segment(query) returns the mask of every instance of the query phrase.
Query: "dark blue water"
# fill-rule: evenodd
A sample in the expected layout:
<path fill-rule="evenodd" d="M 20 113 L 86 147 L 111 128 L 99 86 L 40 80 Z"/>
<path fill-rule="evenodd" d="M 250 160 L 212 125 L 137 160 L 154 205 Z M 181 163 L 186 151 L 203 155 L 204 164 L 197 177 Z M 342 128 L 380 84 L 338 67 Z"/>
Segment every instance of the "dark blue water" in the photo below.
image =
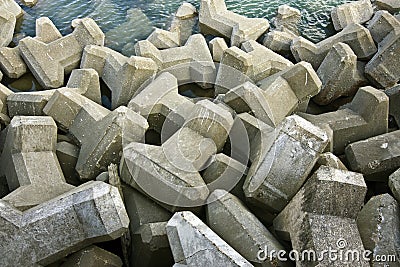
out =
<path fill-rule="evenodd" d="M 89 16 L 95 20 L 106 34 L 106 42 L 108 46 L 119 51 L 132 51 L 133 44 L 139 40 L 145 39 L 152 30 L 152 27 L 168 28 L 172 15 L 183 1 L 169 0 L 64 0 L 40 0 L 34 8 L 23 8 L 26 12 L 19 33 L 18 38 L 35 35 L 35 20 L 43 15 L 50 18 L 64 35 L 72 31 L 70 27 L 72 19 Z M 263 17 L 269 19 L 273 18 L 279 5 L 286 4 L 299 9 L 302 13 L 301 34 L 315 43 L 319 41 L 331 33 L 329 13 L 332 8 L 350 0 L 272 0 L 268 1 L 262 0 L 226 0 L 228 9 L 249 17 Z M 198 7 L 200 1 L 188 0 L 192 4 Z"/>

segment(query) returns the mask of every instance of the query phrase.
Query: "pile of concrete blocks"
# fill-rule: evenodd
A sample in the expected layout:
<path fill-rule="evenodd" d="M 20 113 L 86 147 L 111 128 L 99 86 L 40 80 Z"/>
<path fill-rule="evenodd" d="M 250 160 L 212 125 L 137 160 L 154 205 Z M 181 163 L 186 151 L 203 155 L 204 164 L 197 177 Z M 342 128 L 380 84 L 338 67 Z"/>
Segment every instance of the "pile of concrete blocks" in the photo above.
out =
<path fill-rule="evenodd" d="M 168 30 L 156 29 L 144 40 L 125 45 L 135 49 L 135 56 L 127 56 L 104 45 L 104 35 L 93 19 L 81 18 L 73 21 L 71 34 L 63 37 L 50 19 L 42 17 L 36 21 L 36 36 L 23 38 L 16 46 L 10 47 L 16 20 L 22 15 L 20 6 L 11 0 L 0 0 L 0 68 L 6 77 L 0 82 L 0 266 L 144 266 L 153 267 L 176 266 L 368 266 L 399 265 L 400 259 L 400 141 L 400 96 L 398 50 L 400 23 L 394 15 L 397 4 L 386 0 L 378 0 L 373 4 L 383 10 L 374 11 L 369 0 L 347 3 L 331 10 L 333 24 L 338 33 L 316 44 L 303 39 L 299 26 L 301 12 L 287 5 L 279 6 L 274 22 L 274 29 L 268 33 L 269 23 L 265 18 L 247 18 L 229 11 L 223 0 L 201 0 L 199 12 L 190 3 L 182 3 L 173 16 Z M 45 90 L 17 91 L 9 83 L 31 72 Z M 127 12 L 132 21 L 134 14 L 145 16 L 138 8 Z M 337 259 L 330 258 L 329 250 L 338 251 Z M 372 260 L 385 256 L 385 261 L 377 263 Z M 122 28 L 111 30 L 110 37 Z M 120 27 L 130 27 L 130 20 Z M 193 34 L 198 25 L 201 32 Z M 369 258 L 362 258 L 369 251 Z"/>
<path fill-rule="evenodd" d="M 255 40 L 268 30 L 269 26 L 268 20 L 259 18 L 247 18 L 228 10 L 225 4 L 224 0 L 202 0 L 200 4 L 199 23 L 201 33 L 206 34 L 223 37 L 229 39 L 232 46 L 239 46 L 244 42 L 250 40 Z"/>

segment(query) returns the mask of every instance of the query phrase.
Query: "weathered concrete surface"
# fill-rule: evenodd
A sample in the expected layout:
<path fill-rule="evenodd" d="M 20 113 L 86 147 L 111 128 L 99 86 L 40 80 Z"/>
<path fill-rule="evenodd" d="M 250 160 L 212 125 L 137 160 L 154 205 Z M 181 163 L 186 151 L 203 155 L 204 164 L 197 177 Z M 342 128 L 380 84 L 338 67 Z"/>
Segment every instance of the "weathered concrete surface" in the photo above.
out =
<path fill-rule="evenodd" d="M 336 169 L 324 166 L 321 166 L 309 179 L 280 214 L 274 219 L 274 228 L 276 233 L 284 240 L 290 240 L 294 250 L 298 251 L 311 250 L 315 251 L 320 256 L 321 251 L 330 249 L 345 250 L 356 250 L 361 256 L 364 249 L 360 235 L 357 228 L 356 219 L 357 215 L 364 203 L 367 187 L 361 174 Z M 339 259 L 333 262 L 328 262 L 329 258 L 320 258 L 310 262 L 308 261 L 298 262 L 298 266 L 310 266 L 311 264 L 319 264 L 323 266 L 369 266 L 368 262 L 362 260 L 356 261 L 346 262 L 346 259 Z M 328 229 L 336 229 L 332 232 Z M 345 241 L 339 243 L 340 240 Z"/>
<path fill-rule="evenodd" d="M 364 76 L 364 70 L 365 64 L 357 60 L 357 57 L 348 45 L 343 43 L 337 43 L 331 49 L 321 64 L 317 71 L 318 76 L 322 82 L 322 87 L 320 92 L 313 99 L 313 101 L 320 105 L 326 105 L 343 96 L 353 96 L 359 88 L 368 84 L 368 82 Z"/>
<path fill-rule="evenodd" d="M 334 44 L 341 42 L 348 44 L 359 60 L 367 59 L 373 56 L 377 50 L 376 46 L 368 29 L 359 24 L 350 24 L 340 32 L 316 44 L 314 44 L 302 37 L 299 37 L 293 40 L 290 48 L 293 55 L 297 61 L 305 61 L 311 63 L 314 69 L 318 69 L 318 68 L 327 54 Z"/>
<path fill-rule="evenodd" d="M 82 95 L 95 102 L 101 105 L 101 96 L 99 78 L 96 71 L 92 69 L 74 69 L 71 74 L 66 86 L 58 89 L 47 90 L 43 91 L 21 92 L 17 94 L 12 94 L 7 97 L 7 104 L 10 117 L 18 115 L 27 116 L 38 116 L 44 115 L 43 110 L 44 108 L 55 92 L 65 92 L 70 91 Z"/>
<path fill-rule="evenodd" d="M 200 34 L 195 34 L 190 37 L 184 46 L 161 50 L 158 50 L 153 44 L 146 40 L 136 43 L 135 48 L 136 55 L 153 59 L 156 63 L 159 71 L 167 71 L 174 75 L 178 79 L 179 84 L 196 83 L 205 88 L 211 88 L 215 81 L 216 69 L 211 54 L 204 37 Z"/>
<path fill-rule="evenodd" d="M 19 49 L 22 57 L 29 68 L 35 77 L 42 86 L 47 89 L 61 87 L 64 83 L 64 75 L 70 73 L 73 69 L 78 67 L 81 59 L 84 47 L 89 44 L 98 45 L 104 45 L 104 35 L 102 31 L 92 19 L 86 18 L 79 21 L 79 23 L 72 33 L 66 36 L 49 43 L 46 43 L 34 38 L 28 37 L 21 40 L 19 44 Z"/>
<path fill-rule="evenodd" d="M 17 18 L 21 17 L 23 15 L 23 11 L 21 7 L 13 0 L 0 0 L 0 10 L 6 10 L 11 13 Z"/>
<path fill-rule="evenodd" d="M 0 9 L 0 47 L 4 47 L 9 45 L 12 40 L 16 23 L 16 17 L 10 12 L 6 9 Z"/>
<path fill-rule="evenodd" d="M 335 154 L 339 155 L 343 153 L 346 146 L 350 143 L 365 139 L 374 136 L 381 134 L 386 133 L 388 129 L 388 120 L 389 100 L 385 93 L 372 87 L 362 87 L 357 92 L 352 102 L 341 107 L 337 111 L 316 115 L 301 113 L 299 115 L 316 125 L 331 132 L 330 139 L 330 150 Z"/>
<path fill-rule="evenodd" d="M 278 241 L 267 229 L 248 209 L 237 197 L 223 190 L 215 190 L 210 196 L 211 201 L 207 206 L 207 223 L 214 232 L 226 241 L 229 245 L 250 262 L 258 266 L 270 266 L 276 264 L 282 266 L 286 265 L 276 258 L 268 259 L 263 261 L 257 257 L 260 248 L 268 247 L 269 250 L 284 250 L 283 246 Z"/>
<path fill-rule="evenodd" d="M 331 152 L 328 152 L 321 154 L 319 158 L 314 167 L 314 170 L 316 170 L 321 166 L 325 166 L 334 168 L 347 171 L 348 170 L 341 160 L 332 153 Z"/>
<path fill-rule="evenodd" d="M 297 9 L 285 4 L 286 5 L 281 5 L 278 7 L 276 16 L 274 22 L 274 24 L 277 30 L 284 32 L 290 32 L 296 35 L 299 35 L 298 27 L 301 20 L 301 14 L 300 10 Z"/>
<path fill-rule="evenodd" d="M 400 130 L 372 137 L 358 142 L 352 143 L 346 147 L 346 158 L 349 164 L 349 169 L 362 173 L 367 180 L 383 181 L 387 181 L 388 175 L 400 167 L 400 151 L 399 146 Z"/>
<path fill-rule="evenodd" d="M 351 24 L 362 24 L 370 20 L 374 12 L 373 7 L 370 0 L 360 0 L 354 2 L 343 4 L 336 7 L 331 11 L 331 15 L 334 27 L 337 32 L 343 29 L 347 26 Z"/>
<path fill-rule="evenodd" d="M 289 31 L 282 31 L 274 30 L 269 32 L 268 32 L 263 40 L 263 45 L 275 52 L 282 54 L 288 54 L 291 52 L 290 48 L 293 40 L 299 36 Z"/>
<path fill-rule="evenodd" d="M 81 64 L 81 68 L 91 68 L 95 69 L 111 91 L 111 98 L 112 110 L 122 105 L 126 105 L 141 85 L 153 76 L 157 70 L 157 66 L 154 61 L 148 58 L 134 56 L 126 57 L 119 53 L 114 51 L 109 48 L 98 46 L 87 46 L 84 51 Z"/>
<path fill-rule="evenodd" d="M 384 264 L 395 265 L 393 266 L 400 264 L 400 219 L 399 214 L 400 211 L 398 202 L 393 197 L 388 194 L 373 196 L 365 205 L 358 215 L 357 220 L 357 224 L 365 249 L 366 249 L 372 252 L 371 258 L 374 258 L 394 256 L 394 260 L 389 260 L 381 262 L 371 262 L 371 266 L 384 266 Z"/>
<path fill-rule="evenodd" d="M 189 99 L 179 94 L 178 89 L 178 81 L 176 77 L 168 72 L 164 72 L 157 76 L 153 81 L 134 96 L 129 103 L 128 107 L 142 116 L 147 119 L 150 128 L 162 135 L 162 142 L 164 141 L 174 134 L 178 129 L 182 127 L 186 119 L 189 115 L 194 105 Z"/>
<path fill-rule="evenodd" d="M 122 260 L 116 255 L 110 252 L 93 245 L 92 245 L 83 249 L 68 256 L 67 259 L 60 267 L 122 267 L 123 265 Z"/>
<path fill-rule="evenodd" d="M 294 65 L 289 60 L 258 43 L 255 41 L 247 41 L 242 44 L 241 49 L 237 47 L 230 47 L 224 51 L 218 71 L 215 83 L 215 95 L 223 94 L 247 81 L 251 81 L 255 83 L 267 77 Z"/>
<path fill-rule="evenodd" d="M 0 265 L 5 266 L 23 266 L 46 265 L 64 257 L 69 254 L 96 242 L 102 242 L 115 239 L 121 236 L 128 228 L 129 220 L 117 189 L 103 182 L 89 182 L 83 185 L 49 201 L 23 212 L 16 209 L 3 200 L 0 200 L 0 221 L 3 228 L 0 238 Z"/>
<path fill-rule="evenodd" d="M 13 192 L 2 199 L 12 205 L 17 209 L 25 210 L 45 202 L 72 189 L 72 185 L 67 184 L 56 156 L 57 127 L 53 119 L 49 117 L 22 117 L 18 116 L 13 118 L 8 128 L 5 144 L 0 160 L 1 175 L 6 176 L 9 189 Z"/>
<path fill-rule="evenodd" d="M 176 263 L 185 264 L 189 266 L 249 266 L 253 266 L 244 258 L 223 240 L 198 218 L 192 213 L 187 211 L 175 213 L 173 217 L 169 221 L 166 228 L 174 259 Z"/>
<path fill-rule="evenodd" d="M 214 62 L 221 62 L 223 55 L 224 51 L 229 48 L 228 47 L 224 39 L 219 37 L 215 37 L 217 38 L 213 38 L 209 43 L 209 48 L 211 52 Z"/>
<path fill-rule="evenodd" d="M 376 12 L 373 18 L 369 21 L 368 26 L 368 30 L 370 31 L 371 35 L 376 43 L 378 43 L 378 44 L 388 36 L 392 31 L 400 29 L 400 21 L 395 17 L 388 12 L 384 10 L 381 10 Z"/>
<path fill-rule="evenodd" d="M 299 106 L 299 103 L 308 102 L 311 97 L 319 93 L 321 86 L 321 82 L 311 65 L 305 62 L 301 62 L 265 79 L 258 83 L 259 87 L 249 82 L 247 82 L 231 90 L 225 94 L 224 101 L 238 113 L 251 112 L 257 118 L 269 125 L 275 127 L 289 115 L 293 113 Z"/>
<path fill-rule="evenodd" d="M 400 65 L 399 60 L 397 60 L 400 53 L 400 28 L 397 27 L 392 31 L 380 42 L 378 47 L 378 51 L 373 57 L 367 64 L 365 68 L 365 73 L 368 78 L 373 83 L 377 86 L 385 88 L 393 86 L 400 80 Z"/>
<path fill-rule="evenodd" d="M 328 137 L 324 131 L 298 116 L 294 115 L 288 117 L 280 124 L 275 132 L 272 132 L 267 142 L 262 143 L 261 151 L 257 160 L 250 167 L 243 189 L 248 201 L 271 212 L 280 212 L 287 204 L 300 188 L 307 178 L 316 162 L 328 143 Z"/>
<path fill-rule="evenodd" d="M 259 18 L 247 18 L 228 10 L 225 4 L 224 0 L 202 0 L 200 4 L 199 21 L 200 31 L 204 34 L 209 34 L 226 38 L 231 39 L 231 46 L 239 46 L 244 42 L 250 40 L 255 40 L 268 30 L 269 26 L 268 20 Z"/>
<path fill-rule="evenodd" d="M 389 176 L 389 179 L 388 184 L 391 191 L 393 195 L 396 199 L 398 202 L 400 199 L 400 171 L 399 169 L 393 173 Z"/>
<path fill-rule="evenodd" d="M 398 13 L 400 10 L 400 4 L 398 1 L 394 0 L 376 0 L 375 3 L 378 9 L 382 10 L 386 10 L 392 14 Z"/>
<path fill-rule="evenodd" d="M 27 72 L 27 67 L 25 63 L 20 54 L 19 46 L 11 48 L 7 47 L 0 47 L 0 67 L 8 77 L 13 78 L 18 78 Z M 62 36 L 61 34 L 50 19 L 46 17 L 41 17 L 36 20 L 36 35 L 35 39 L 45 43 L 49 43 L 61 38 Z"/>
<path fill-rule="evenodd" d="M 147 37 L 149 38 L 145 39 L 150 42 L 158 49 L 165 49 L 169 48 L 178 47 L 180 44 L 179 32 L 173 32 L 157 28 Z"/>

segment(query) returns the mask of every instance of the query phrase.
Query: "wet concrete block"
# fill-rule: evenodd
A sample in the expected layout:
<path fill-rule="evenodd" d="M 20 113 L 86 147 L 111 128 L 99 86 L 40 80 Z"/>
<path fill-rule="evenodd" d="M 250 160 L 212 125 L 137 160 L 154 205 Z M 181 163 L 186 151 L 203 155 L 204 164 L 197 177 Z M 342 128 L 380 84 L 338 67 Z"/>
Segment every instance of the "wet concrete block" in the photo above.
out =
<path fill-rule="evenodd" d="M 365 139 L 374 136 L 381 134 L 386 133 L 388 129 L 388 120 L 389 100 L 385 93 L 372 87 L 363 87 L 358 90 L 352 102 L 341 107 L 337 111 L 316 115 L 307 114 L 303 113 L 299 113 L 300 116 L 308 120 L 318 126 L 332 132 L 330 139 L 330 151 L 337 155 L 343 154 L 345 147 L 350 143 Z"/>
<path fill-rule="evenodd" d="M 19 49 L 22 57 L 33 74 L 40 84 L 45 88 L 58 88 L 64 84 L 64 75 L 70 73 L 73 69 L 78 67 L 81 59 L 84 47 L 89 44 L 100 45 L 104 45 L 104 35 L 102 31 L 92 19 L 86 18 L 87 19 L 82 19 L 72 33 L 66 36 L 49 43 L 46 43 L 34 38 L 28 37 L 21 40 L 19 44 Z"/>
<path fill-rule="evenodd" d="M 357 226 L 356 221 L 357 215 L 364 203 L 367 187 L 361 174 L 346 171 L 324 166 L 321 166 L 309 179 L 280 214 L 274 219 L 274 228 L 279 237 L 285 240 L 290 240 L 294 250 L 303 251 L 307 249 L 315 251 L 320 256 L 321 251 L 329 249 L 346 250 L 354 250 L 361 254 L 364 250 L 363 244 Z M 323 258 L 314 258 L 314 263 L 316 262 L 322 265 L 337 266 L 343 266 L 350 263 L 344 258 L 328 263 L 329 259 Z M 350 261 L 351 266 L 369 266 L 368 262 L 361 260 L 359 261 Z M 307 266 L 310 262 L 304 261 L 301 266 Z M 333 228 L 337 230 L 333 231 L 328 230 Z"/>
<path fill-rule="evenodd" d="M 336 7 L 331 11 L 331 15 L 334 27 L 337 32 L 343 29 L 347 26 L 351 24 L 362 24 L 370 20 L 374 13 L 373 7 L 370 0 L 362 0 L 340 5 Z"/>
<path fill-rule="evenodd" d="M 216 190 L 209 196 L 210 202 L 207 206 L 207 223 L 211 229 L 225 241 L 234 249 L 250 262 L 258 266 L 270 266 L 274 264 L 278 264 L 284 266 L 284 262 L 280 262 L 277 258 L 268 259 L 264 261 L 258 258 L 260 248 L 268 247 L 268 250 L 275 250 L 277 251 L 285 249 L 279 242 L 267 229 L 249 210 L 237 197 L 223 190 Z"/>
<path fill-rule="evenodd" d="M 219 37 L 215 37 L 217 38 L 213 38 L 209 43 L 209 46 L 214 62 L 221 62 L 223 55 L 224 51 L 229 48 L 228 47 L 224 39 Z"/>
<path fill-rule="evenodd" d="M 7 46 L 11 43 L 13 36 L 16 23 L 16 17 L 10 12 L 6 9 L 1 9 L 0 14 L 0 47 L 4 47 Z"/>
<path fill-rule="evenodd" d="M 400 157 L 399 144 L 400 130 L 376 136 L 360 141 L 352 143 L 347 146 L 345 151 L 347 160 L 349 164 L 349 168 L 354 171 L 362 173 L 367 180 L 382 181 L 387 181 L 388 175 L 400 167 Z"/>
<path fill-rule="evenodd" d="M 53 119 L 49 117 L 35 116 L 16 116 L 12 120 L 7 132 L 4 148 L 1 157 L 1 175 L 6 176 L 9 188 L 12 192 L 2 200 L 8 202 L 18 209 L 25 210 L 45 202 L 74 188 L 66 182 L 56 155 L 57 128 Z"/>
<path fill-rule="evenodd" d="M 348 44 L 355 54 L 356 54 L 357 58 L 362 60 L 371 58 L 376 52 L 377 48 L 368 29 L 359 24 L 350 24 L 340 32 L 316 44 L 309 41 L 302 37 L 299 37 L 293 40 L 290 50 L 297 61 L 306 61 L 312 64 L 314 69 L 318 69 L 323 60 L 333 45 L 340 42 Z"/>
<path fill-rule="evenodd" d="M 237 47 L 231 47 L 225 50 L 218 71 L 215 84 L 215 94 L 223 94 L 247 81 L 251 81 L 255 83 L 267 77 L 294 65 L 289 60 L 258 43 L 255 41 L 247 41 L 241 45 L 241 50 Z"/>
<path fill-rule="evenodd" d="M 398 258 L 400 247 L 400 229 L 399 204 L 393 197 L 388 194 L 373 196 L 365 205 L 358 215 L 357 220 L 357 224 L 365 249 L 366 249 L 372 252 L 371 258 L 377 258 L 375 259 L 386 257 L 387 261 L 379 262 L 371 262 L 371 266 L 381 266 L 384 264 L 395 265 L 400 264 L 400 260 Z M 394 257 L 394 261 L 387 258 L 390 256 Z"/>
<path fill-rule="evenodd" d="M 71 253 L 94 243 L 108 241 L 118 238 L 128 230 L 129 220 L 117 189 L 103 182 L 89 182 L 60 196 L 24 212 L 19 211 L 3 200 L 0 200 L 0 220 L 3 227 L 3 233 L 0 239 L 2 246 L 0 253 L 0 264 L 6 266 L 22 266 L 47 265 L 64 257 Z"/>
<path fill-rule="evenodd" d="M 208 34 L 223 37 L 231 40 L 231 46 L 239 46 L 244 42 L 250 40 L 255 40 L 268 30 L 269 26 L 268 20 L 259 18 L 248 18 L 240 15 L 228 10 L 224 0 L 202 0 L 200 4 L 199 21 L 200 31 L 204 34 Z"/>
<path fill-rule="evenodd" d="M 351 96 L 355 95 L 355 94 L 359 88 L 368 84 L 368 82 L 364 76 L 364 70 L 365 64 L 357 61 L 357 57 L 348 45 L 343 43 L 337 43 L 331 49 L 321 64 L 317 71 L 318 76 L 322 82 L 322 87 L 320 92 L 313 99 L 313 101 L 320 105 L 327 105 L 340 97 Z"/>
<path fill-rule="evenodd" d="M 251 166 L 244 184 L 243 189 L 248 201 L 253 204 L 271 212 L 280 212 L 301 187 L 306 180 L 316 162 L 328 143 L 328 137 L 324 131 L 296 115 L 288 116 L 275 130 L 271 132 L 267 142 L 264 142 L 258 158 Z"/>
<path fill-rule="evenodd" d="M 229 266 L 253 266 L 223 240 L 198 218 L 192 213 L 187 211 L 175 213 L 174 215 L 169 221 L 166 228 L 168 237 L 171 247 L 175 262 L 192 266 L 204 266 L 208 265 Z"/>
<path fill-rule="evenodd" d="M 85 248 L 68 256 L 67 259 L 60 267 L 122 267 L 123 265 L 122 260 L 116 255 L 112 253 L 93 245 Z"/>
<path fill-rule="evenodd" d="M 158 71 L 164 71 L 169 72 L 175 76 L 178 80 L 179 84 L 196 83 L 205 88 L 211 88 L 214 83 L 216 70 L 211 54 L 204 37 L 200 34 L 195 34 L 190 37 L 184 46 L 160 50 L 156 48 L 153 44 L 146 40 L 138 42 L 135 46 L 136 55 L 153 59 L 156 63 L 158 67 Z"/>
<path fill-rule="evenodd" d="M 376 12 L 373 18 L 369 21 L 368 25 L 368 29 L 370 32 L 373 38 L 376 43 L 380 43 L 383 40 L 393 31 L 397 29 L 400 29 L 400 21 L 395 17 L 388 12 L 384 10 L 381 10 Z"/>

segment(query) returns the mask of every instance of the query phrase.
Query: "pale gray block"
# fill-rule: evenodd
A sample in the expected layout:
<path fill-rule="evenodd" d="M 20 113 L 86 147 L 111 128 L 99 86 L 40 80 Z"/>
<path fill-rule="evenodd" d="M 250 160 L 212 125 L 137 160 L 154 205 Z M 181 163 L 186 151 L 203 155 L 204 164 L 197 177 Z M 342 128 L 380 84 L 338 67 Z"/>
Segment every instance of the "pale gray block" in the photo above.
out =
<path fill-rule="evenodd" d="M 297 9 L 285 4 L 286 5 L 281 5 L 278 7 L 276 16 L 274 21 L 275 27 L 281 31 L 286 32 L 291 32 L 296 35 L 299 35 L 298 27 L 301 20 L 301 14 L 300 10 Z"/>
<path fill-rule="evenodd" d="M 77 88 L 77 92 L 82 95 L 95 102 L 101 105 L 101 98 L 100 83 L 98 73 L 93 69 L 74 69 L 71 74 L 66 86 L 68 88 Z"/>
<path fill-rule="evenodd" d="M 18 18 L 22 16 L 24 13 L 21 7 L 13 0 L 0 0 L 0 10 L 7 10 L 7 11 L 12 13 L 14 16 Z"/>
<path fill-rule="evenodd" d="M 368 25 L 368 29 L 370 32 L 373 38 L 376 43 L 379 43 L 387 37 L 392 31 L 397 30 L 397 32 L 400 28 L 400 21 L 395 17 L 388 12 L 384 10 L 381 10 L 376 12 L 373 18 L 369 21 Z"/>
<path fill-rule="evenodd" d="M 198 13 L 195 6 L 189 3 L 185 2 L 180 5 L 180 6 L 177 10 L 172 20 L 169 30 L 172 32 L 179 32 L 179 39 L 180 45 L 184 45 L 192 34 L 194 29 L 198 22 Z"/>
<path fill-rule="evenodd" d="M 11 42 L 14 34 L 14 31 L 16 23 L 16 17 L 10 12 L 6 9 L 0 9 L 0 47 L 4 47 L 8 46 Z"/>
<path fill-rule="evenodd" d="M 298 37 L 298 36 L 291 32 L 274 30 L 269 32 L 265 35 L 265 36 L 263 40 L 263 45 L 268 48 L 277 53 L 283 54 L 285 53 L 289 53 L 291 52 L 290 47 L 293 40 Z"/>
<path fill-rule="evenodd" d="M 229 48 L 228 47 L 224 39 L 219 37 L 215 37 L 217 38 L 213 38 L 209 43 L 209 47 L 214 61 L 217 62 L 221 62 L 223 55 L 224 51 Z"/>
<path fill-rule="evenodd" d="M 331 11 L 331 15 L 334 27 L 337 32 L 343 29 L 347 26 L 351 24 L 362 24 L 370 20 L 374 13 L 373 7 L 370 0 L 360 0 L 354 2 L 343 4 L 336 7 Z"/>
<path fill-rule="evenodd" d="M 72 254 L 68 256 L 66 262 L 62 263 L 60 267 L 122 267 L 123 265 L 122 260 L 116 255 L 110 252 L 100 248 L 94 245 L 91 245 Z"/>

